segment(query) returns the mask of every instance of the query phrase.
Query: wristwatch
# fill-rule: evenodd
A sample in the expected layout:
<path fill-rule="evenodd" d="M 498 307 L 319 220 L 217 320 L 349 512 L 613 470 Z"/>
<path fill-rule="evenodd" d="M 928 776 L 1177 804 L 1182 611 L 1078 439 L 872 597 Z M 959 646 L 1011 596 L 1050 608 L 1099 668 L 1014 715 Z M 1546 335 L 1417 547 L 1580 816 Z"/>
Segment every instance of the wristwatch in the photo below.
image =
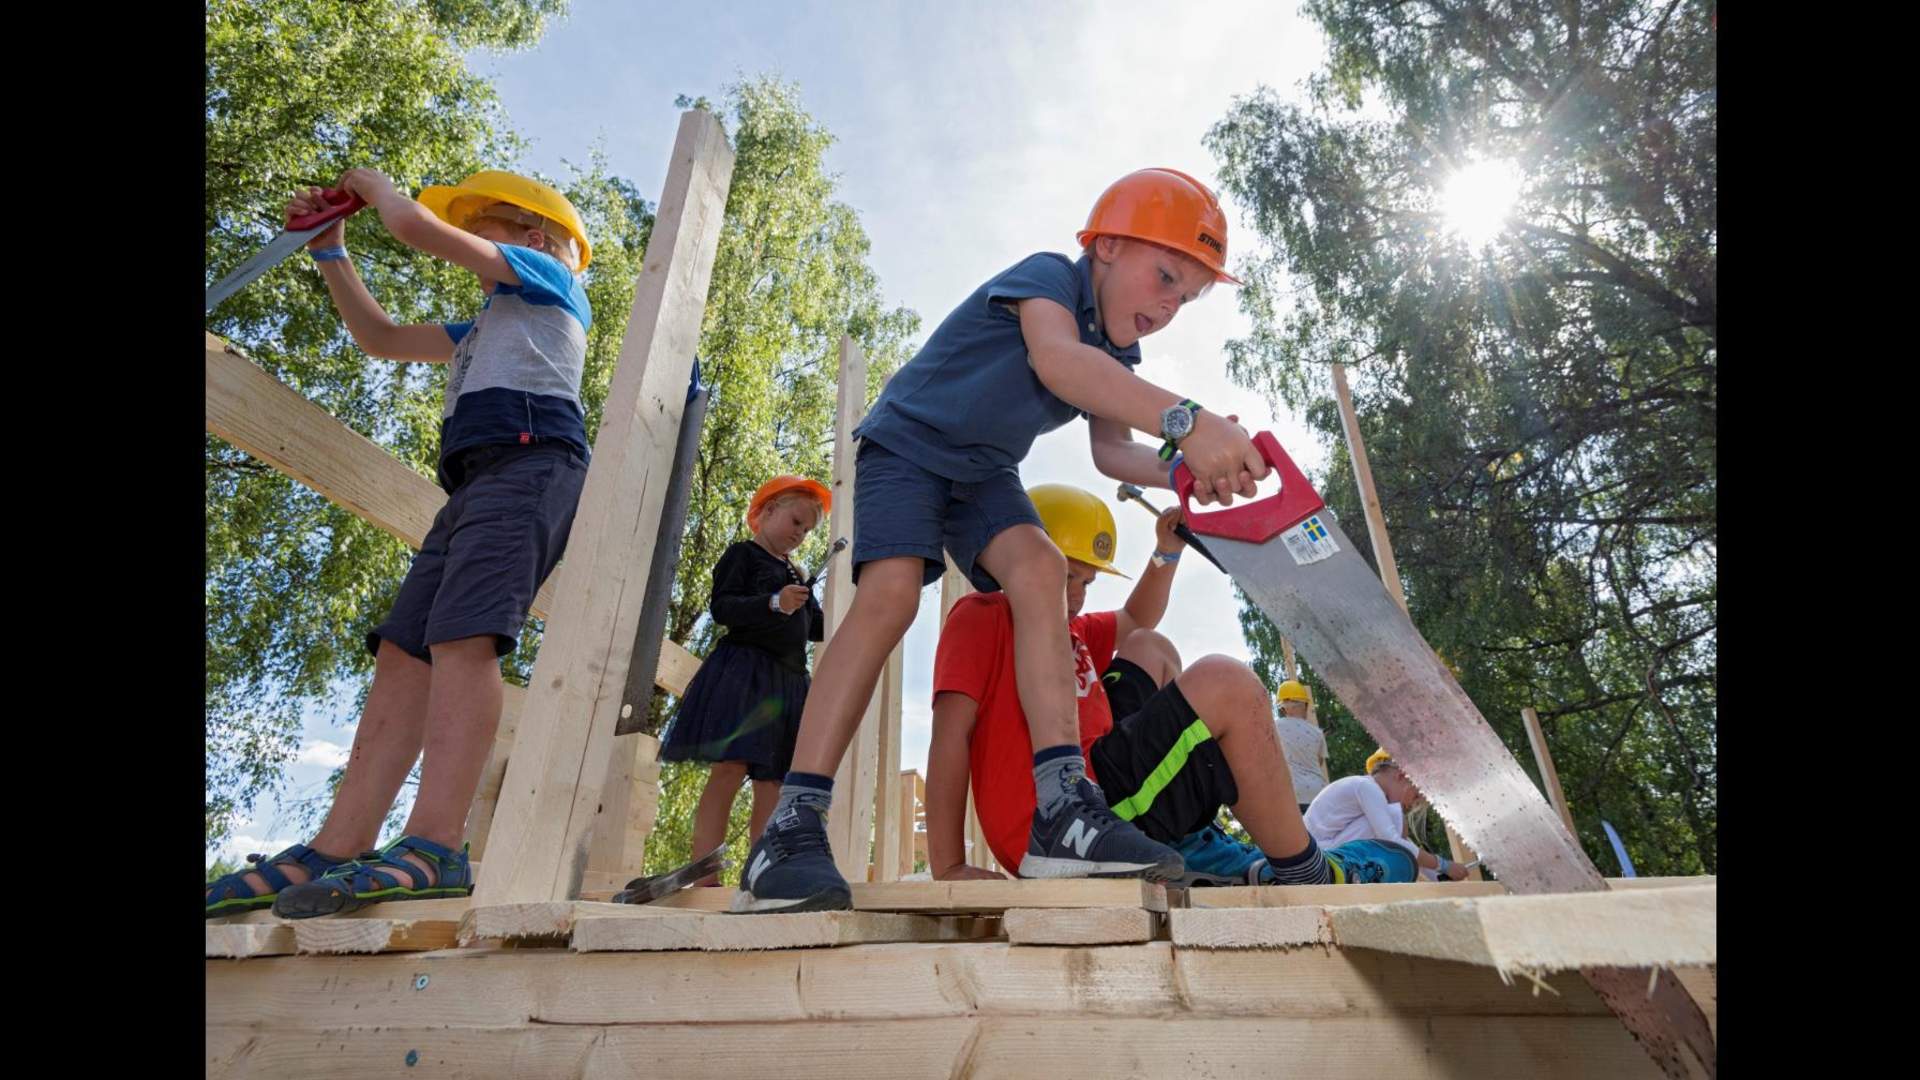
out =
<path fill-rule="evenodd" d="M 1171 460 L 1176 450 L 1177 443 L 1191 433 L 1195 424 L 1195 414 L 1202 408 L 1199 404 L 1184 398 L 1180 403 L 1164 410 L 1161 415 L 1161 430 L 1164 441 L 1159 451 L 1159 458 L 1164 461 Z"/>
<path fill-rule="evenodd" d="M 771 612 L 784 614 L 780 604 L 780 594 L 776 592 L 769 597 L 769 608 Z"/>

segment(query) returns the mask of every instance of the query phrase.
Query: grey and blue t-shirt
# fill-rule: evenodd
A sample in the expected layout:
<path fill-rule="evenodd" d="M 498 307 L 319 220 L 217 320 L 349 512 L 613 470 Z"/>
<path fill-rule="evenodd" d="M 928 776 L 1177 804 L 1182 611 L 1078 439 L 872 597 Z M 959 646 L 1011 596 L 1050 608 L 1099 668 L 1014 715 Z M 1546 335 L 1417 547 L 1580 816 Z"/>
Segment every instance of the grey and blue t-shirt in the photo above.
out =
<path fill-rule="evenodd" d="M 954 481 L 978 482 L 999 472 L 1016 471 L 1037 437 L 1085 414 L 1047 390 L 1031 367 L 1015 303 L 1040 296 L 1054 301 L 1075 315 L 1082 343 L 1101 348 L 1129 371 L 1141 361 L 1138 344 L 1122 350 L 1110 344 L 1100 326 L 1093 294 L 1090 258 L 1045 252 L 1031 255 L 986 282 L 943 321 L 919 352 L 898 370 L 855 433 Z"/>
<path fill-rule="evenodd" d="M 499 244 L 500 251 L 519 278 L 520 285 L 498 284 L 475 320 L 444 325 L 455 344 L 445 396 L 441 436 L 440 483 L 451 492 L 461 478 L 448 474 L 448 461 L 469 448 L 503 444 L 561 443 L 575 448 L 584 458 L 589 454 L 580 391 L 591 313 L 586 295 L 572 271 L 555 258 L 527 247 Z"/>

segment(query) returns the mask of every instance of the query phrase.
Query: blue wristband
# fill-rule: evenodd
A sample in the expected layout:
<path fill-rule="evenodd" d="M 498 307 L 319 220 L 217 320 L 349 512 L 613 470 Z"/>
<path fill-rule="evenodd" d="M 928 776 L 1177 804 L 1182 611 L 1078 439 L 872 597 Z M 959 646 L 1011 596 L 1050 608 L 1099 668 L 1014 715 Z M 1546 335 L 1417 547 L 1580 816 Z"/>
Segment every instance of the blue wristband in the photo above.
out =
<path fill-rule="evenodd" d="M 310 257 L 316 262 L 336 261 L 347 258 L 347 252 L 344 246 L 337 246 L 329 248 L 308 249 Z"/>
<path fill-rule="evenodd" d="M 1157 550 L 1152 554 L 1152 559 L 1160 564 L 1175 563 L 1179 561 L 1181 556 L 1179 552 L 1165 552 Z"/>

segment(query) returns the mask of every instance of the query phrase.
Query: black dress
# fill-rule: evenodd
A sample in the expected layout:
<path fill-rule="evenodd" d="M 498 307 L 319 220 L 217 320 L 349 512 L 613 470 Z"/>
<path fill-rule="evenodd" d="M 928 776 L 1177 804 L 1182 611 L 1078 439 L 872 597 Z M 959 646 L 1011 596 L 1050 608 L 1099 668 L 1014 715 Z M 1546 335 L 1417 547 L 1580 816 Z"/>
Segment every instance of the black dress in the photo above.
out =
<path fill-rule="evenodd" d="M 745 762 L 752 780 L 782 780 L 789 769 L 810 679 L 807 672 L 806 643 L 824 639 L 824 614 L 813 595 L 790 615 L 769 608 L 770 598 L 786 585 L 805 583 L 793 565 L 748 539 L 731 545 L 715 566 L 709 612 L 726 630 L 691 681 L 666 732 L 659 755 L 662 761 Z"/>

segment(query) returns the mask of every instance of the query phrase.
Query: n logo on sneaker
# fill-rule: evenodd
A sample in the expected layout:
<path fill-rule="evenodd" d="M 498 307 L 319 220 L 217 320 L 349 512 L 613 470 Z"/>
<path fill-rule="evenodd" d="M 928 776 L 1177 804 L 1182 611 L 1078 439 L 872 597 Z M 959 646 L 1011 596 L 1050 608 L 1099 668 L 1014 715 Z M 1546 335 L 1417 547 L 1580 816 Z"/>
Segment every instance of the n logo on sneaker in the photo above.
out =
<path fill-rule="evenodd" d="M 748 869 L 746 886 L 751 889 L 756 882 L 758 878 L 771 863 L 771 857 L 767 849 L 762 849 L 757 855 Z"/>
<path fill-rule="evenodd" d="M 1063 843 L 1073 848 L 1078 857 L 1085 859 L 1092 843 L 1101 830 L 1094 828 L 1088 828 L 1084 820 L 1076 819 L 1070 823 L 1063 837 Z"/>

